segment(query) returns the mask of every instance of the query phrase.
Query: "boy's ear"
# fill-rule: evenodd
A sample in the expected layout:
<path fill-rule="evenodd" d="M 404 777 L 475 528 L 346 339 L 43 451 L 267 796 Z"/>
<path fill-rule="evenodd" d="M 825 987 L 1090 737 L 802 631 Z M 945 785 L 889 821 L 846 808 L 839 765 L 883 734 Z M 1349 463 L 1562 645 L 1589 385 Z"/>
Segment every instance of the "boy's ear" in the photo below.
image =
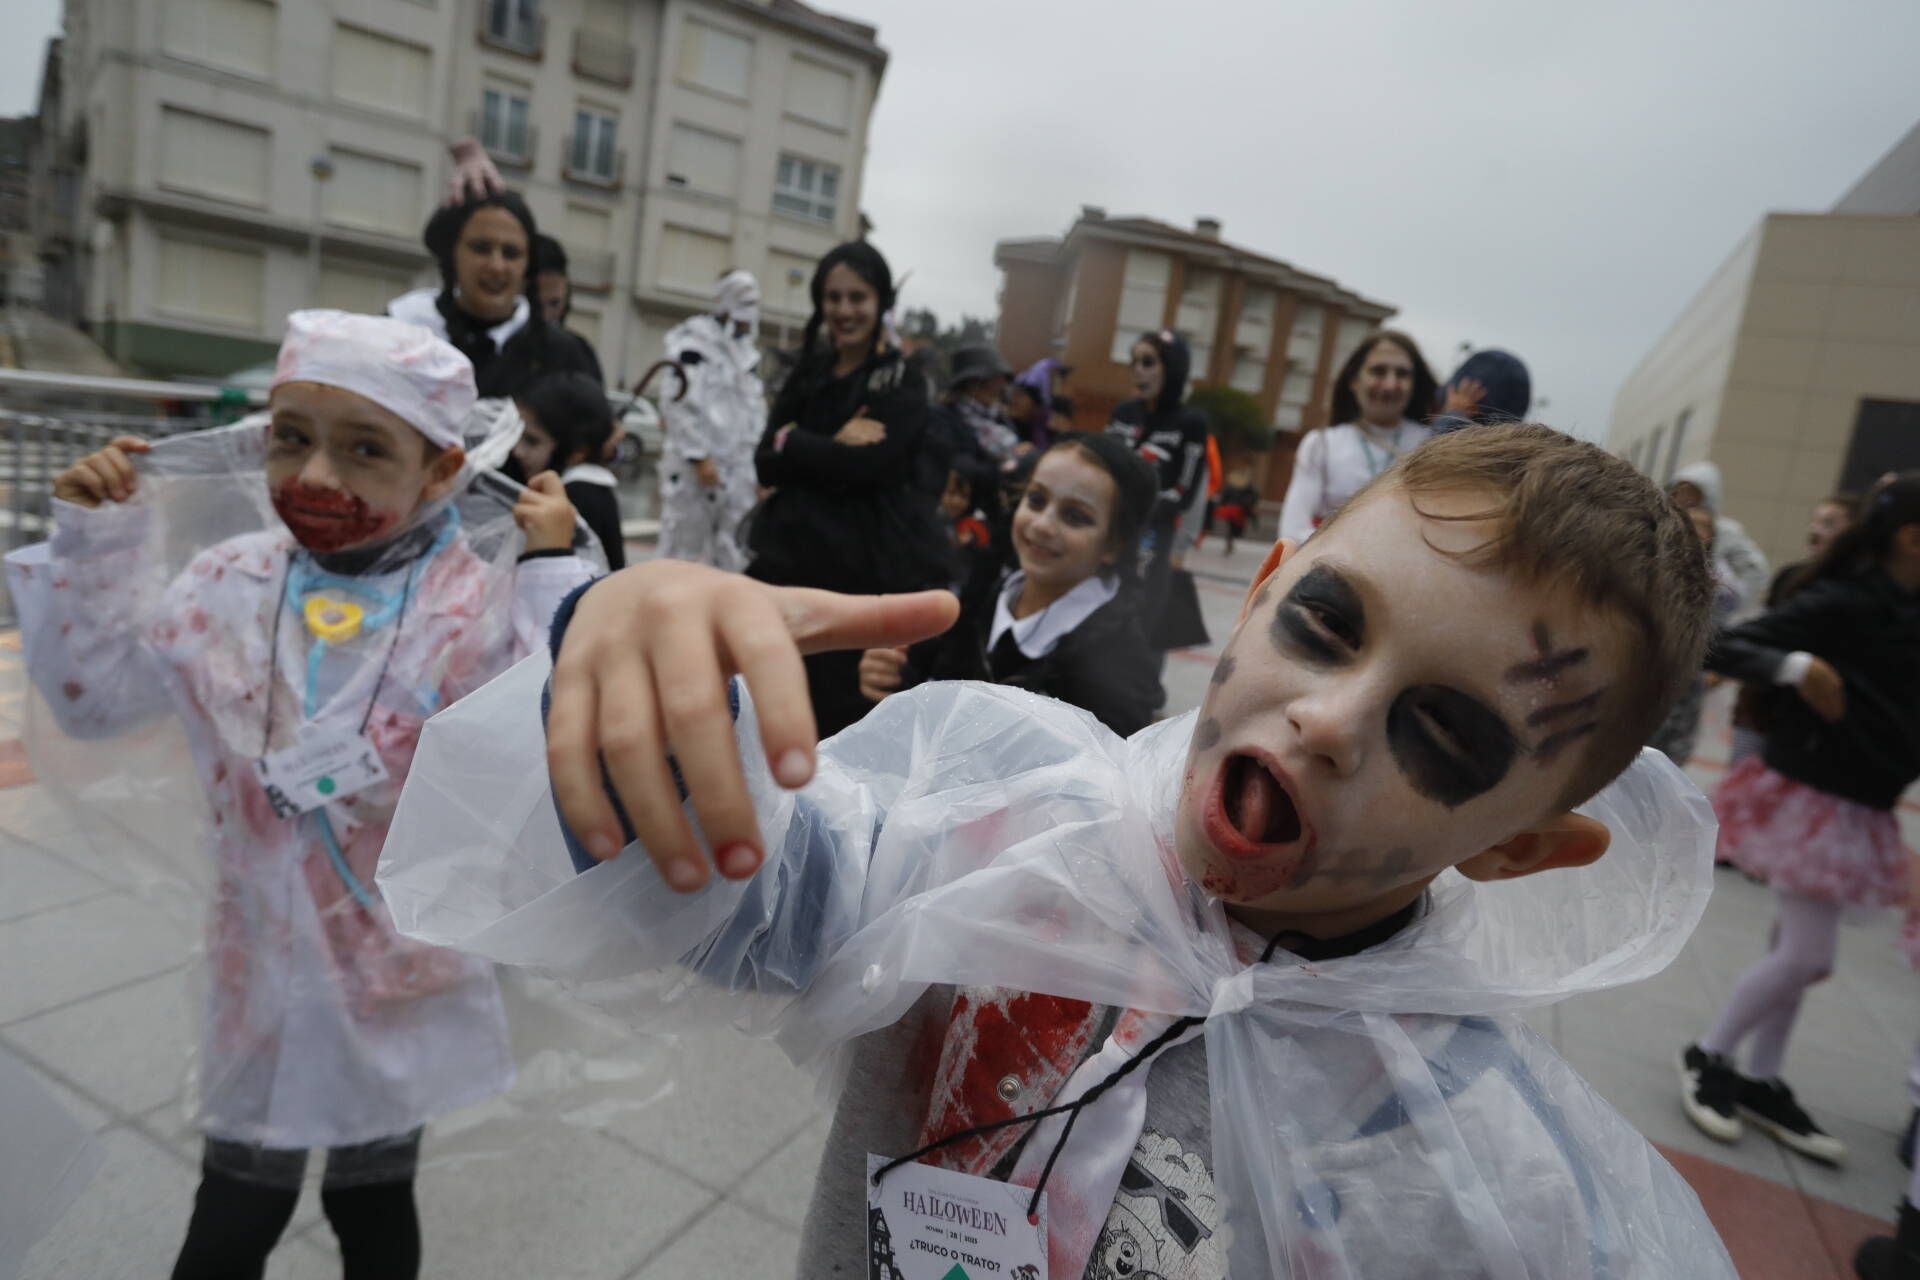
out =
<path fill-rule="evenodd" d="M 428 465 L 426 479 L 421 495 L 422 502 L 432 502 L 445 495 L 457 479 L 464 465 L 466 455 L 462 447 L 454 445 L 445 447 Z"/>
<path fill-rule="evenodd" d="M 1471 879 L 1486 882 L 1504 880 L 1548 870 L 1589 865 L 1600 858 L 1610 846 L 1611 832 L 1602 822 L 1577 814 L 1562 812 L 1456 865 L 1459 872 Z"/>
<path fill-rule="evenodd" d="M 1296 549 L 1297 545 L 1291 539 L 1280 539 L 1273 547 L 1263 561 L 1250 585 L 1240 613 L 1240 620 L 1244 620 L 1250 610 L 1254 597 L 1265 583 Z"/>

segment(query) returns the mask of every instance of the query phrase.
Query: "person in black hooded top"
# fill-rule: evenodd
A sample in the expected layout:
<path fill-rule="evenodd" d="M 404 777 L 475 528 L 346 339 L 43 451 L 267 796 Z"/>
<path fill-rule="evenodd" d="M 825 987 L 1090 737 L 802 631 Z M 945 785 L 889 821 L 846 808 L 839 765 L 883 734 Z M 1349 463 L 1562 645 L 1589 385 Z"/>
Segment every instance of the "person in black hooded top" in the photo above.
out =
<path fill-rule="evenodd" d="M 1065 437 L 1041 456 L 1010 523 L 1018 566 L 986 593 L 963 592 L 961 617 L 947 633 L 910 648 L 868 649 L 860 659 L 861 692 L 873 702 L 929 679 L 977 679 L 1026 689 L 1086 709 L 1116 733 L 1127 737 L 1148 725 L 1165 696 L 1158 674 L 1160 656 L 1150 647 L 1138 613 L 1136 560 L 1142 527 L 1156 503 L 1156 473 L 1115 436 L 1078 434 Z"/>
<path fill-rule="evenodd" d="M 1117 405 L 1107 432 L 1120 437 L 1158 469 L 1159 493 L 1148 525 L 1149 559 L 1143 574 L 1142 613 L 1149 618 L 1158 614 L 1165 597 L 1182 516 L 1206 484 L 1207 418 L 1199 409 L 1182 405 L 1190 373 L 1190 352 L 1186 341 L 1169 329 L 1143 335 L 1131 349 L 1130 370 L 1138 397 Z"/>
<path fill-rule="evenodd" d="M 389 302 L 389 315 L 422 326 L 449 342 L 472 362 L 479 394 L 484 397 L 516 397 L 544 374 L 579 371 L 600 381 L 599 363 L 578 337 L 544 320 L 530 258 L 539 233 L 530 210 L 518 195 L 503 190 L 437 209 L 425 228 L 422 241 L 440 268 L 442 287 L 414 290 Z"/>
<path fill-rule="evenodd" d="M 811 280 L 812 314 L 806 326 L 799 360 L 774 401 L 754 460 L 759 481 L 773 490 L 751 518 L 748 576 L 773 585 L 810 587 L 851 594 L 890 594 L 946 585 L 953 575 L 946 535 L 938 524 L 934 498 L 917 479 L 916 466 L 928 420 L 925 381 L 909 374 L 901 353 L 886 341 L 882 318 L 895 301 L 891 271 L 881 254 L 866 242 L 847 242 L 823 255 Z M 857 652 L 825 652 L 805 658 L 818 732 L 827 737 L 859 719 L 873 705 L 859 694 Z"/>

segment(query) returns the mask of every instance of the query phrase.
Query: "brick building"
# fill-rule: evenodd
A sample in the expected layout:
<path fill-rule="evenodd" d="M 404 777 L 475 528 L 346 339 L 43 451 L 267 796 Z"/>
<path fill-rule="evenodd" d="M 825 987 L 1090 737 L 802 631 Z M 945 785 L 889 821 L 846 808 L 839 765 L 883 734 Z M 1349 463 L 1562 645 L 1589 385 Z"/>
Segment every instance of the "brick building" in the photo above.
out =
<path fill-rule="evenodd" d="M 1254 460 L 1256 488 L 1275 501 L 1284 495 L 1299 434 L 1326 422 L 1330 378 L 1363 334 L 1385 322 L 1396 310 L 1281 260 L 1226 243 L 1217 220 L 1202 217 L 1191 231 L 1149 218 L 1110 218 L 1100 209 L 1087 206 L 1063 238 L 1001 240 L 994 257 L 1002 273 L 998 335 L 1002 352 L 1017 368 L 1054 353 L 1074 368 L 1071 383 L 1078 426 L 1103 427 L 1115 405 L 1133 395 L 1127 363 L 1131 344 L 1145 331 L 1170 326 L 1193 346 L 1194 383 L 1226 384 L 1252 394 L 1277 430 L 1272 452 Z"/>

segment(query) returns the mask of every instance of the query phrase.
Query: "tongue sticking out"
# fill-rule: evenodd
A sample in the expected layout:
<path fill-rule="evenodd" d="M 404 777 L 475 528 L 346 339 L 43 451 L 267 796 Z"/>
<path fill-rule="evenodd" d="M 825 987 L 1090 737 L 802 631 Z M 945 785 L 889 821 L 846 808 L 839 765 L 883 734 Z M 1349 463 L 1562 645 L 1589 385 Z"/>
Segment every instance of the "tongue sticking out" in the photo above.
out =
<path fill-rule="evenodd" d="M 1246 840 L 1256 845 L 1289 843 L 1301 834 L 1299 815 L 1290 797 L 1263 765 L 1250 756 L 1235 756 L 1230 762 L 1224 797 L 1229 821 Z"/>

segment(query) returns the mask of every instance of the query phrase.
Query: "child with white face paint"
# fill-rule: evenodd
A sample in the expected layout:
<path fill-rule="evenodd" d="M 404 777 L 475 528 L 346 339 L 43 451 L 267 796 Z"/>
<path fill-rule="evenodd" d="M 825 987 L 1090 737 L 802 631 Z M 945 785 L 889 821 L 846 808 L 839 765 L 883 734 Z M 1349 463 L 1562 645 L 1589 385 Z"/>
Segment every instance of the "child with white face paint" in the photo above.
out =
<path fill-rule="evenodd" d="M 805 1230 L 810 1271 L 863 1268 L 871 1213 L 896 1209 L 888 1187 L 924 1187 L 927 1166 L 1031 1190 L 1019 1206 L 1046 1206 L 1048 1276 L 1386 1276 L 1727 1276 L 1733 1269 L 1685 1183 L 1511 1011 L 1654 973 L 1677 951 L 1711 884 L 1705 803 L 1663 759 L 1648 754 L 1608 791 L 1696 666 L 1706 638 L 1707 568 L 1677 509 L 1623 461 L 1539 426 L 1459 432 L 1407 457 L 1297 550 L 1283 542 L 1260 570 L 1200 711 L 1120 740 L 1041 700 L 990 686 L 944 681 L 888 698 L 860 724 L 816 749 L 796 657 L 815 648 L 906 642 L 952 620 L 944 592 L 864 600 L 762 588 L 684 566 L 646 565 L 587 590 L 557 620 L 547 750 L 553 794 L 585 875 L 552 891 L 503 898 L 481 921 L 440 910 L 434 839 L 476 851 L 461 875 L 539 855 L 521 838 L 542 815 L 501 807 L 461 772 L 523 769 L 545 672 L 532 663 L 434 727 L 390 842 L 381 884 L 410 932 L 557 970 L 630 975 L 616 995 L 630 1011 L 653 986 L 673 1000 L 713 999 L 844 1082 Z"/>
<path fill-rule="evenodd" d="M 477 555 L 456 503 L 474 477 L 462 430 L 476 399 L 469 361 L 426 330 L 388 318 L 309 310 L 290 315 L 263 428 L 249 424 L 153 446 L 124 437 L 56 478 L 53 539 L 8 558 L 23 617 L 29 673 L 61 729 L 74 739 L 108 738 L 169 713 L 181 719 L 212 822 L 201 835 L 215 871 L 207 934 L 207 998 L 200 1029 L 196 1119 L 205 1136 L 203 1178 L 175 1277 L 258 1274 L 293 1210 L 310 1148 L 330 1149 L 321 1195 L 351 1277 L 416 1275 L 421 1247 L 411 1188 L 424 1123 L 507 1088 L 513 1072 L 499 992 L 484 962 L 400 938 L 373 886 L 375 864 L 425 719 L 539 645 L 558 601 L 591 574 L 570 549 L 576 518 L 554 475 L 541 476 L 513 510 L 526 550 L 516 566 L 511 540 L 493 562 Z M 181 452 L 226 463 L 235 481 L 262 485 L 279 523 L 205 547 L 171 583 L 147 583 L 160 551 L 192 515 L 169 505 L 165 459 Z"/>

